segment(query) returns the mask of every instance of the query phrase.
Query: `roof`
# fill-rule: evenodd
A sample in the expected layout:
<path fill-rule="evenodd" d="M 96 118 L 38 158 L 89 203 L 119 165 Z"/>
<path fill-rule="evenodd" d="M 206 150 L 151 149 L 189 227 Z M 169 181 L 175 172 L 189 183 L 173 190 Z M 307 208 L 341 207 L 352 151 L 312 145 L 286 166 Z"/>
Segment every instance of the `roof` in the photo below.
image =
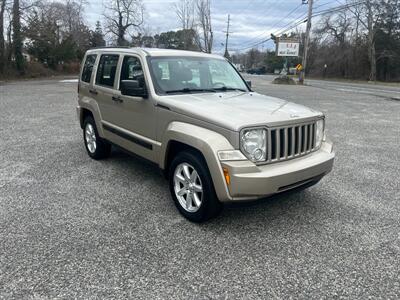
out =
<path fill-rule="evenodd" d="M 113 52 L 119 52 L 141 54 L 145 56 L 152 56 L 156 57 L 165 56 L 181 56 L 202 57 L 207 57 L 219 59 L 223 59 L 225 58 L 219 55 L 205 53 L 201 52 L 181 50 L 166 49 L 152 48 L 140 48 L 118 47 L 103 47 L 99 48 L 95 48 L 87 51 L 88 53 L 96 51 Z"/>

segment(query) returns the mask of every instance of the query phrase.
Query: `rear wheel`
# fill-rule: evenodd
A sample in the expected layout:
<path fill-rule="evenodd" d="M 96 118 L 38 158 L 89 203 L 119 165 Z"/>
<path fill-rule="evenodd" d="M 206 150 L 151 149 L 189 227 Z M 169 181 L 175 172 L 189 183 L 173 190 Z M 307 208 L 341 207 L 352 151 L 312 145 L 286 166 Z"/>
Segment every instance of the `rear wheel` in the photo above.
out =
<path fill-rule="evenodd" d="M 106 141 L 99 136 L 94 119 L 90 116 L 85 118 L 83 128 L 83 133 L 84 141 L 87 152 L 90 157 L 97 160 L 102 159 L 109 157 L 111 150 L 111 145 Z"/>
<path fill-rule="evenodd" d="M 196 222 L 202 222 L 216 216 L 222 210 L 222 205 L 217 198 L 209 171 L 203 157 L 194 151 L 185 151 L 179 153 L 173 160 L 170 166 L 169 175 L 169 182 L 171 194 L 176 206 L 182 215 L 191 221 Z"/>

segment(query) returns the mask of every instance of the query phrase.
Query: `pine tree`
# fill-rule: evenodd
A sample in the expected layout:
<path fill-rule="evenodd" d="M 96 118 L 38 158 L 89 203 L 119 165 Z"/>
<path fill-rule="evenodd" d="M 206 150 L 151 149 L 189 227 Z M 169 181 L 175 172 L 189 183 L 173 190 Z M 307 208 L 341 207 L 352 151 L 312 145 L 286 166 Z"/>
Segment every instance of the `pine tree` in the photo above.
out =
<path fill-rule="evenodd" d="M 104 36 L 101 25 L 99 21 L 97 21 L 96 24 L 95 30 L 91 32 L 90 43 L 90 47 L 94 48 L 95 47 L 101 47 L 106 45 L 106 43 L 104 39 Z"/>

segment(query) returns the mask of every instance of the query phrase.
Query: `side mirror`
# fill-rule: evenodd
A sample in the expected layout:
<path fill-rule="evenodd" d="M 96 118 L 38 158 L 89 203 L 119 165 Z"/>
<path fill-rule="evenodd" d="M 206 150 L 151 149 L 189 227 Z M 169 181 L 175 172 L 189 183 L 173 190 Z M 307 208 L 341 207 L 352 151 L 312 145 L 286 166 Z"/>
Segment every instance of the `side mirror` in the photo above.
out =
<path fill-rule="evenodd" d="M 140 87 L 139 81 L 137 80 L 122 80 L 120 85 L 121 93 L 122 95 L 136 97 L 148 98 L 148 93 L 146 87 Z"/>
<path fill-rule="evenodd" d="M 252 86 L 252 82 L 250 80 L 246 80 L 246 84 L 249 85 L 247 86 L 251 88 Z"/>

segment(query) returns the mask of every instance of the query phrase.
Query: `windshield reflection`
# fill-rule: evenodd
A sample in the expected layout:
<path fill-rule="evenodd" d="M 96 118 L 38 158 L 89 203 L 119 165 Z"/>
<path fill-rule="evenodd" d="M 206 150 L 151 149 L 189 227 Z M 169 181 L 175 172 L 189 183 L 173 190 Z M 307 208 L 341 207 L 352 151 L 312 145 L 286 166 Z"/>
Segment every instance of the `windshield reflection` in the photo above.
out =
<path fill-rule="evenodd" d="M 246 84 L 233 66 L 224 59 L 197 57 L 150 57 L 149 63 L 155 88 L 158 94 L 192 93 L 240 91 L 245 92 L 249 91 Z"/>

